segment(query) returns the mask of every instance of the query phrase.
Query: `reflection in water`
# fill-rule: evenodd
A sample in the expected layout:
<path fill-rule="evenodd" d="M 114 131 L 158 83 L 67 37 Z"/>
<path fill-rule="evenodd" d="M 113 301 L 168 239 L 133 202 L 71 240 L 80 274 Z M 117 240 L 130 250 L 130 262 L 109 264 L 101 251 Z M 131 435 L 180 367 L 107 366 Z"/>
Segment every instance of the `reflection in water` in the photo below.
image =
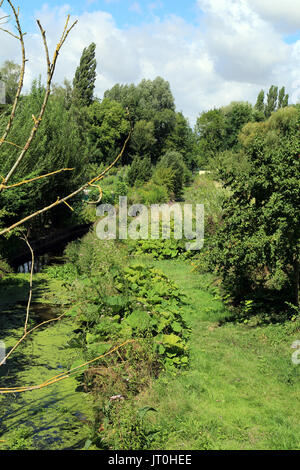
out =
<path fill-rule="evenodd" d="M 57 264 L 59 264 L 63 261 L 57 257 L 49 255 L 50 254 L 45 254 L 35 258 L 34 267 L 34 273 L 38 273 L 41 272 L 44 267 L 54 262 Z M 30 273 L 31 269 L 31 261 L 28 261 L 17 267 L 17 272 L 20 273 Z"/>

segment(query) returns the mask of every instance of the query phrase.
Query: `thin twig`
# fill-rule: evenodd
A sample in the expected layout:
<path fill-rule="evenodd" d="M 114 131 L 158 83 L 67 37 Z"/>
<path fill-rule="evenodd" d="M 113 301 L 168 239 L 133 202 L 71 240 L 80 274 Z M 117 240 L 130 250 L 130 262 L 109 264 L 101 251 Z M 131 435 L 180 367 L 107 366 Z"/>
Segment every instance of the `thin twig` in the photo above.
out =
<path fill-rule="evenodd" d="M 2 183 L 0 184 L 0 188 L 5 189 L 9 189 L 20 186 L 24 184 L 28 184 L 28 183 L 42 179 L 56 174 L 60 173 L 64 171 L 72 171 L 75 169 L 71 168 L 66 168 L 58 170 L 47 174 L 32 178 L 28 180 L 24 180 L 20 182 L 10 185 L 5 185 Z"/>
<path fill-rule="evenodd" d="M 35 217 L 46 212 L 47 211 L 65 202 L 79 194 L 90 186 L 90 185 L 103 179 L 108 172 L 119 160 L 122 156 L 124 152 L 128 142 L 130 139 L 132 132 L 132 125 L 128 136 L 125 142 L 121 151 L 114 161 L 101 173 L 97 176 L 73 192 L 61 199 L 58 198 L 57 201 L 47 206 L 24 218 L 9 227 L 4 229 L 0 232 L 0 236 L 10 232 L 11 231 L 21 225 Z"/>
<path fill-rule="evenodd" d="M 33 280 L 34 266 L 34 252 L 30 244 L 26 235 L 25 235 L 23 239 L 26 243 L 30 250 L 31 254 L 31 262 L 30 281 L 29 285 L 30 287 L 29 294 L 26 312 L 26 317 L 24 329 L 24 334 L 26 337 L 29 317 L 30 308 L 32 297 Z"/>
<path fill-rule="evenodd" d="M 22 57 L 22 63 L 19 81 L 17 90 L 9 119 L 4 133 L 0 141 L 0 148 L 6 140 L 9 133 L 10 132 L 15 115 L 16 110 L 19 99 L 23 86 L 24 77 L 25 73 L 26 57 L 25 53 L 24 36 L 27 33 L 23 33 L 19 20 L 19 15 L 15 8 L 10 0 L 7 0 L 13 12 L 17 26 L 16 26 L 19 33 L 19 37 L 12 35 L 20 41 Z M 0 7 L 4 1 L 1 0 Z M 7 31 L 9 34 L 13 34 Z"/>
<path fill-rule="evenodd" d="M 1 360 L 0 365 L 1 367 L 11 355 L 24 340 L 34 331 L 42 326 L 51 322 L 57 321 L 61 319 L 64 315 L 65 317 L 65 313 L 56 318 L 45 321 L 39 324 L 30 330 L 20 338 L 14 346 L 9 352 L 6 356 L 6 357 Z"/>
<path fill-rule="evenodd" d="M 71 27 L 67 31 L 66 28 L 70 17 L 68 17 L 61 40 L 57 45 L 52 63 L 50 61 L 49 56 L 49 52 L 47 43 L 45 30 L 43 29 L 39 20 L 37 21 L 43 40 L 45 50 L 47 65 L 47 83 L 46 90 L 43 102 L 40 111 L 38 118 L 34 118 L 34 125 L 32 129 L 25 145 L 23 149 L 19 155 L 16 161 L 8 173 L 3 182 L 4 187 L 6 185 L 18 167 L 25 156 L 36 134 L 41 122 L 44 115 L 45 111 L 51 91 L 51 84 L 56 65 L 57 60 L 59 52 L 68 35 L 77 22 L 76 20 Z M 6 139 L 7 135 L 2 136 L 2 140 Z M 0 186 L 0 193 L 4 188 Z M 19 26 L 18 18 L 16 18 L 17 23 Z M 21 36 L 23 40 L 23 36 Z M 0 144 L 4 142 L 0 142 Z"/>

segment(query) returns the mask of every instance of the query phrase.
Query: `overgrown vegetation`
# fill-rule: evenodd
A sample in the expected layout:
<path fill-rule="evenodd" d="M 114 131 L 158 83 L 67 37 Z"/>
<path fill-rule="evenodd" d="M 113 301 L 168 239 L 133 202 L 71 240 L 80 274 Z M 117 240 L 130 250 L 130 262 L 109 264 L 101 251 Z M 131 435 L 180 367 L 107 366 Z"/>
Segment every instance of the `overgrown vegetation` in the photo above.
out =
<path fill-rule="evenodd" d="M 19 319 L 27 300 L 29 276 L 12 274 L 11 262 L 24 246 L 60 229 L 97 221 L 96 206 L 100 202 L 118 207 L 120 196 L 127 196 L 129 204 L 205 204 L 205 246 L 200 252 L 187 252 L 185 239 L 176 240 L 171 222 L 171 239 L 98 240 L 94 228 L 83 239 L 70 243 L 66 248 L 62 264 L 48 266 L 33 279 L 33 311 L 38 302 L 63 309 L 66 317 L 61 324 L 64 338 L 55 338 L 57 356 L 50 361 L 50 368 L 83 366 L 72 380 L 73 394 L 76 383 L 94 403 L 93 413 L 88 417 L 86 439 L 76 444 L 80 449 L 158 449 L 299 448 L 300 439 L 294 406 L 300 371 L 291 364 L 288 348 L 299 333 L 300 172 L 299 168 L 300 130 L 300 105 L 289 106 L 284 87 L 271 86 L 267 95 L 261 90 L 254 106 L 247 102 L 233 102 L 227 106 L 202 112 L 193 130 L 182 113 L 177 111 L 169 83 L 161 77 L 126 85 L 117 84 L 100 99 L 94 95 L 96 75 L 95 42 L 84 49 L 72 83 L 65 81 L 63 86 L 54 85 L 42 120 L 35 119 L 48 92 L 40 79 L 33 80 L 30 92 L 20 98 L 10 134 L 10 142 L 1 141 L 0 174 L 7 176 L 32 129 L 32 120 L 39 125 L 39 131 L 25 158 L 17 166 L 8 186 L 0 186 L 0 231 L 37 210 L 37 216 L 25 224 L 22 230 L 12 231 L 0 240 L 0 260 L 1 324 L 11 349 L 15 336 L 22 334 Z M 0 107 L 0 137 L 3 133 L 11 111 L 22 68 L 9 60 L 0 69 L 0 77 L 6 84 L 7 104 Z M 35 427 L 25 421 L 10 433 L 6 424 L 1 429 L 10 438 L 5 445 L 14 450 L 38 447 L 31 436 Z M 49 211 L 38 210 L 71 193 L 87 181 L 85 192 Z M 123 157 L 104 180 L 94 177 L 110 166 L 118 154 Z M 6 378 L 28 380 L 31 376 L 15 367 Z M 30 344 L 25 344 L 18 357 L 22 368 L 30 355 Z M 51 348 L 51 328 L 38 335 Z M 70 410 L 61 406 L 58 411 L 71 417 Z M 63 367 L 57 359 L 61 353 L 65 359 Z M 29 317 L 29 327 L 35 326 L 35 320 Z M 59 333 L 60 324 L 53 331 Z"/>

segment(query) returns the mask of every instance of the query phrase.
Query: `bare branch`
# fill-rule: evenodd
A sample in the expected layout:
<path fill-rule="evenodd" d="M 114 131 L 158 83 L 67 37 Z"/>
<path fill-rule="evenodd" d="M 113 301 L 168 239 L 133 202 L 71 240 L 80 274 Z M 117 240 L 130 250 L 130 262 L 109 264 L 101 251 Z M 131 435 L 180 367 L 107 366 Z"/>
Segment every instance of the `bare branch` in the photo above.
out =
<path fill-rule="evenodd" d="M 0 184 L 0 189 L 10 189 L 16 187 L 35 181 L 54 175 L 60 173 L 64 171 L 72 171 L 75 169 L 73 168 L 65 168 L 63 169 L 57 170 L 53 172 L 26 180 L 21 181 L 21 182 L 10 185 L 8 185 Z M 4 177 L 3 180 L 4 182 Z"/>
<path fill-rule="evenodd" d="M 17 342 L 14 346 L 9 352 L 6 356 L 6 357 L 1 360 L 0 365 L 1 367 L 11 355 L 17 348 L 28 336 L 30 334 L 34 331 L 42 326 L 51 322 L 57 321 L 61 319 L 64 315 L 65 317 L 65 313 L 56 318 L 45 321 L 39 324 L 30 330 L 25 333 Z"/>
<path fill-rule="evenodd" d="M 17 12 L 10 0 L 7 0 L 13 12 L 19 34 L 19 38 L 11 33 L 14 37 L 20 41 L 22 57 L 22 63 L 20 75 L 19 82 L 12 109 L 5 131 L 0 141 L 0 149 L 2 145 L 6 140 L 8 135 L 11 129 L 12 125 L 14 119 L 17 106 L 23 85 L 25 71 L 26 57 L 25 53 L 24 36 L 27 33 L 23 33 L 19 20 L 19 12 Z M 4 1 L 1 0 L 0 7 Z"/>
<path fill-rule="evenodd" d="M 116 158 L 104 171 L 94 178 L 86 183 L 82 186 L 73 192 L 61 199 L 58 198 L 57 201 L 45 207 L 26 217 L 7 228 L 3 229 L 0 233 L 0 235 L 4 235 L 14 229 L 37 216 L 67 201 L 75 196 L 79 194 L 86 189 L 92 184 L 101 180 L 102 180 L 112 167 L 116 165 L 116 164 L 122 156 L 124 152 L 128 142 L 130 139 L 132 132 L 132 123 L 131 128 L 128 136 L 125 142 L 124 142 L 122 150 Z"/>
<path fill-rule="evenodd" d="M 51 91 L 51 84 L 56 65 L 57 60 L 59 52 L 68 35 L 72 28 L 76 25 L 77 21 L 75 21 L 71 27 L 67 31 L 67 26 L 69 21 L 69 17 L 68 17 L 61 40 L 57 45 L 52 63 L 50 63 L 48 46 L 45 32 L 41 25 L 39 20 L 37 20 L 38 25 L 40 29 L 44 44 L 47 64 L 47 83 L 45 96 L 42 104 L 38 118 L 34 118 L 34 125 L 32 129 L 25 145 L 23 149 L 17 159 L 15 163 L 10 170 L 4 180 L 3 185 L 5 186 L 16 170 L 26 154 L 34 138 L 42 120 L 47 104 Z M 6 139 L 5 135 L 1 140 Z M 4 189 L 0 187 L 0 192 Z"/>
<path fill-rule="evenodd" d="M 30 287 L 28 300 L 26 312 L 26 316 L 24 330 L 24 334 L 26 337 L 27 333 L 27 328 L 28 324 L 30 307 L 32 298 L 33 277 L 34 267 L 34 252 L 30 244 L 26 235 L 25 235 L 23 239 L 26 243 L 30 250 L 31 254 L 31 264 L 30 281 L 29 285 Z"/>

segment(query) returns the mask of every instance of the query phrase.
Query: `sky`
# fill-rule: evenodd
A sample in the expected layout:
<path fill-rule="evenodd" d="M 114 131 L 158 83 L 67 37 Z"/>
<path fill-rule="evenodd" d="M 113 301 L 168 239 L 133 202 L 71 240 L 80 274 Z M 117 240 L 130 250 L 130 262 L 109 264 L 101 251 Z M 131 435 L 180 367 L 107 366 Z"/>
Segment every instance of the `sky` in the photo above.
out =
<path fill-rule="evenodd" d="M 24 89 L 28 90 L 33 79 L 41 75 L 45 79 L 45 61 L 42 41 L 35 21 L 38 17 L 46 31 L 50 49 L 53 52 L 63 29 L 67 15 L 78 22 L 61 51 L 54 78 L 54 83 L 62 83 L 65 78 L 72 80 L 83 49 L 92 42 L 96 43 L 97 72 L 96 93 L 99 98 L 116 83 L 139 83 L 143 78 L 150 79 L 160 76 L 169 81 L 178 111 L 182 111 L 193 126 L 201 112 L 228 104 L 232 101 L 248 101 L 254 104 L 261 88 L 267 91 L 270 85 L 285 86 L 290 95 L 290 103 L 300 102 L 300 0 L 205 0 L 77 0 L 68 2 L 56 0 L 46 3 L 36 0 L 18 0 L 21 24 L 26 32 L 25 41 L 28 58 Z M 16 39 L 0 31 L 0 66 L 6 60 L 20 61 L 20 47 Z M 0 13 L 0 17 L 10 13 L 8 2 L 4 0 Z M 3 27 L 13 30 L 12 20 Z"/>

